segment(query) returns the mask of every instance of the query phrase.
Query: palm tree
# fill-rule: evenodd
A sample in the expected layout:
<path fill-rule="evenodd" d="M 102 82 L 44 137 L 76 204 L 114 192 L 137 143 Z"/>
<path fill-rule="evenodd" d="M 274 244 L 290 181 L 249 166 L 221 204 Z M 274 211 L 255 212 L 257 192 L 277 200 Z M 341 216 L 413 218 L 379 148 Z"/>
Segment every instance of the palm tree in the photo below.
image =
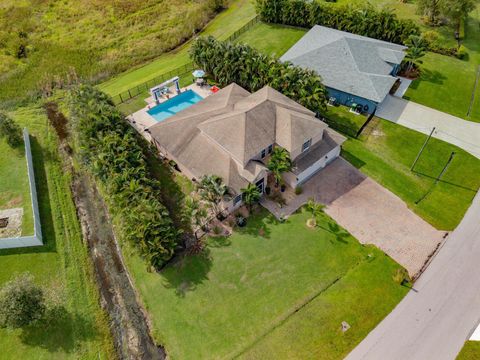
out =
<path fill-rule="evenodd" d="M 206 210 L 201 206 L 199 201 L 191 197 L 187 197 L 185 201 L 184 209 L 183 210 L 182 219 L 185 223 L 189 223 L 191 225 L 193 232 L 196 232 L 204 223 L 207 216 Z"/>
<path fill-rule="evenodd" d="M 198 189 L 200 196 L 203 200 L 208 202 L 211 206 L 213 210 L 215 215 L 220 214 L 219 205 L 223 198 L 228 195 L 228 188 L 223 182 L 222 178 L 216 175 L 204 175 L 201 179 L 198 185 Z"/>
<path fill-rule="evenodd" d="M 247 206 L 250 212 L 252 207 L 252 206 L 260 200 L 261 195 L 260 191 L 256 185 L 249 183 L 247 187 L 246 188 L 242 188 L 241 191 L 243 194 L 243 200 L 244 202 Z"/>
<path fill-rule="evenodd" d="M 424 63 L 421 59 L 425 54 L 427 46 L 426 41 L 420 36 L 415 35 L 411 35 L 409 38 L 407 43 L 408 47 L 406 54 L 405 59 L 407 63 L 407 72 L 411 71 L 414 66 L 419 67 L 419 63 L 420 64 Z"/>
<path fill-rule="evenodd" d="M 312 227 L 316 226 L 316 219 L 323 211 L 325 206 L 322 204 L 315 202 L 313 198 L 312 198 L 310 199 L 309 199 L 305 207 L 307 211 L 311 213 L 311 218 L 307 221 L 307 225 L 312 226 Z"/>
<path fill-rule="evenodd" d="M 282 177 L 282 173 L 290 170 L 292 166 L 292 161 L 291 163 L 290 155 L 287 150 L 279 147 L 275 147 L 272 153 L 269 161 L 267 167 L 273 174 L 275 178 L 276 186 L 277 186 L 283 181 Z"/>

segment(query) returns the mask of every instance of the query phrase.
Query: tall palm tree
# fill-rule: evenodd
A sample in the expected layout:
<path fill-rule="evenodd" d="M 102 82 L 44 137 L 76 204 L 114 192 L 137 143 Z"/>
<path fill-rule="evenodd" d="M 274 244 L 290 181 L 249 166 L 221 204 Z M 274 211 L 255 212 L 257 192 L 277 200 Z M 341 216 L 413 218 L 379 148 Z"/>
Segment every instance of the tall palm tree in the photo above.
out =
<path fill-rule="evenodd" d="M 198 185 L 198 189 L 200 196 L 203 200 L 208 202 L 211 206 L 213 210 L 215 215 L 220 213 L 219 205 L 224 197 L 228 196 L 228 188 L 223 182 L 222 178 L 216 175 L 204 175 L 201 179 Z"/>
<path fill-rule="evenodd" d="M 421 59 L 425 54 L 427 46 L 426 41 L 420 36 L 415 35 L 411 35 L 407 42 L 408 48 L 406 54 L 405 59 L 407 63 L 407 71 L 411 71 L 414 66 L 418 66 L 424 62 Z"/>
<path fill-rule="evenodd" d="M 249 183 L 247 187 L 246 188 L 242 188 L 241 191 L 243 195 L 243 199 L 244 203 L 248 206 L 249 211 L 251 211 L 253 204 L 257 203 L 260 199 L 261 195 L 260 191 L 256 185 Z"/>
<path fill-rule="evenodd" d="M 276 183 L 276 187 L 283 181 L 282 177 L 282 173 L 290 170 L 292 166 L 290 155 L 286 149 L 278 147 L 275 147 L 272 153 L 269 161 L 267 165 L 268 169 L 273 173 Z"/>
<path fill-rule="evenodd" d="M 187 197 L 185 200 L 185 203 L 182 216 L 183 218 L 182 220 L 189 223 L 194 233 L 200 228 L 204 223 L 207 217 L 207 213 L 205 209 L 201 205 L 199 201 L 191 197 Z"/>

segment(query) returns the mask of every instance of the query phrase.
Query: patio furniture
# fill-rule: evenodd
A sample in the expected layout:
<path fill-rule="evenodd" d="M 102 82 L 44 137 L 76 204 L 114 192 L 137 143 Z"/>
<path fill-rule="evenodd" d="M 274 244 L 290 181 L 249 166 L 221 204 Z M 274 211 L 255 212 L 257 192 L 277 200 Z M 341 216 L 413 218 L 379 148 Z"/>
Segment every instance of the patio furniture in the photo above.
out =
<path fill-rule="evenodd" d="M 219 88 L 215 85 L 211 87 L 210 90 L 212 93 L 215 93 L 219 91 L 221 89 Z"/>

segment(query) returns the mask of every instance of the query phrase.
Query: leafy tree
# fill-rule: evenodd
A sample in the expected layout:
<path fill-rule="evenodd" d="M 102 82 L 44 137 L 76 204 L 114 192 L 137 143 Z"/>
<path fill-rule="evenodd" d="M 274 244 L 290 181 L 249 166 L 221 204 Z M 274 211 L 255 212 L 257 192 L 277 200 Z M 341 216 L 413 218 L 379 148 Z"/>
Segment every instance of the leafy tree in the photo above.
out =
<path fill-rule="evenodd" d="M 247 45 L 216 41 L 212 36 L 198 38 L 193 44 L 190 51 L 191 58 L 197 65 L 213 76 L 220 85 L 227 85 L 234 82 L 252 92 L 268 85 L 315 112 L 326 109 L 327 93 L 318 74 L 313 71 L 300 68 L 287 62 L 281 62 L 277 59 L 261 53 Z"/>
<path fill-rule="evenodd" d="M 468 14 L 475 9 L 476 3 L 474 0 L 443 0 L 442 7 L 442 13 L 454 23 L 456 28 L 458 32 L 460 31 L 461 19 L 468 16 Z"/>
<path fill-rule="evenodd" d="M 286 172 L 290 170 L 292 166 L 290 155 L 286 149 L 278 147 L 275 147 L 272 152 L 270 159 L 267 165 L 268 169 L 273 173 L 276 183 L 276 187 L 283 181 L 282 177 L 282 173 Z"/>
<path fill-rule="evenodd" d="M 429 24 L 433 26 L 438 25 L 438 19 L 441 14 L 442 6 L 442 2 L 445 0 L 417 0 L 417 12 L 422 15 L 427 16 Z"/>
<path fill-rule="evenodd" d="M 12 147 L 17 147 L 23 143 L 22 135 L 22 131 L 19 125 L 15 123 L 12 119 L 5 114 L 0 112 L 0 137 L 5 137 L 8 144 Z"/>
<path fill-rule="evenodd" d="M 96 178 L 102 185 L 106 192 L 106 198 L 110 211 L 119 215 L 121 235 L 138 249 L 141 256 L 153 267 L 159 268 L 174 255 L 181 231 L 176 229 L 167 209 L 161 202 L 160 184 L 151 175 L 145 159 L 144 151 L 133 129 L 124 121 L 124 117 L 115 107 L 109 97 L 91 86 L 80 85 L 70 93 L 70 107 L 72 131 L 76 154 L 80 161 Z"/>
<path fill-rule="evenodd" d="M 186 197 L 182 217 L 183 217 L 183 221 L 188 222 L 191 226 L 193 231 L 198 230 L 204 223 L 207 217 L 207 213 L 205 209 L 201 205 L 199 201 L 191 197 Z"/>
<path fill-rule="evenodd" d="M 316 224 L 316 219 L 323 211 L 325 207 L 324 205 L 319 203 L 315 202 L 313 198 L 309 199 L 305 207 L 307 211 L 311 213 L 311 217 L 309 221 L 314 227 Z"/>
<path fill-rule="evenodd" d="M 293 0 L 257 0 L 256 3 L 257 12 L 263 21 L 271 23 L 278 23 L 288 25 L 310 28 L 317 24 L 353 33 L 378 39 L 398 43 L 404 43 L 411 34 L 420 35 L 420 29 L 411 19 L 398 19 L 394 12 L 384 9 L 378 9 L 366 2 L 364 4 L 332 6 L 328 4 L 317 1 Z"/>
<path fill-rule="evenodd" d="M 246 188 L 242 188 L 241 191 L 243 195 L 243 200 L 244 202 L 247 206 L 250 211 L 251 211 L 253 205 L 259 201 L 261 197 L 261 195 L 260 191 L 256 185 L 249 183 Z"/>
<path fill-rule="evenodd" d="M 419 63 L 420 64 L 424 63 L 421 59 L 425 54 L 428 45 L 424 38 L 420 36 L 412 35 L 407 42 L 408 48 L 406 52 L 405 59 L 407 66 L 407 71 L 411 71 L 414 66 L 419 67 Z"/>
<path fill-rule="evenodd" d="M 219 206 L 221 202 L 228 194 L 228 188 L 223 182 L 222 178 L 216 175 L 204 175 L 201 179 L 198 185 L 198 190 L 200 195 L 203 200 L 208 202 L 211 206 L 213 210 L 216 216 L 220 211 Z"/>
<path fill-rule="evenodd" d="M 28 325 L 42 318 L 46 309 L 43 289 L 34 284 L 32 275 L 24 273 L 4 285 L 0 292 L 0 326 L 12 328 L 20 328 Z"/>

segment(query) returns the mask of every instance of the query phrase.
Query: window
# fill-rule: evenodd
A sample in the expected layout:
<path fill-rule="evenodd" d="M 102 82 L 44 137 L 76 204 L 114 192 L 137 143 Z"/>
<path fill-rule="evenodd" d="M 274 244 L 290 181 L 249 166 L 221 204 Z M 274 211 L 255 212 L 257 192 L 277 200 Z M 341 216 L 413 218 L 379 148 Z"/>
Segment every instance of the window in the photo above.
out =
<path fill-rule="evenodd" d="M 266 149 L 263 149 L 261 152 L 261 157 L 262 159 L 265 158 L 266 154 Z"/>
<path fill-rule="evenodd" d="M 312 139 L 310 139 L 305 142 L 304 143 L 302 146 L 302 152 L 305 152 L 311 145 Z"/>
<path fill-rule="evenodd" d="M 242 199 L 242 194 L 238 195 L 234 198 L 233 204 L 234 206 L 238 204 Z"/>
<path fill-rule="evenodd" d="M 268 154 L 272 153 L 273 149 L 273 144 L 272 144 L 268 146 Z"/>

